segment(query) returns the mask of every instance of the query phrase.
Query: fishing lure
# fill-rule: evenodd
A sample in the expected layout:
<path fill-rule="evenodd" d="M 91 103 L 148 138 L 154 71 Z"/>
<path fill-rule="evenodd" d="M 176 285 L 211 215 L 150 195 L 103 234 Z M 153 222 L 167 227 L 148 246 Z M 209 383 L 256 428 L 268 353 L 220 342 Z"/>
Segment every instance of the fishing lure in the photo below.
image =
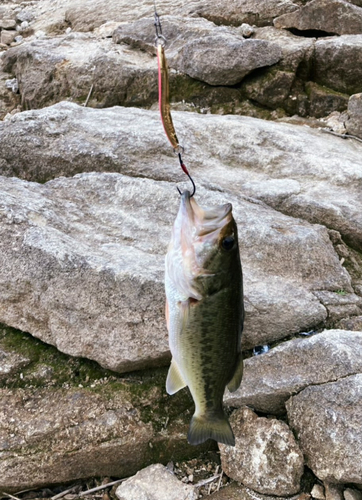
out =
<path fill-rule="evenodd" d="M 195 194 L 196 188 L 195 184 L 184 163 L 183 164 L 181 153 L 184 149 L 180 145 L 177 137 L 171 114 L 169 86 L 169 73 L 167 61 L 165 53 L 165 46 L 166 40 L 162 33 L 162 28 L 159 15 L 157 13 L 155 7 L 155 21 L 157 53 L 158 67 L 158 94 L 161 119 L 165 133 L 171 145 L 178 156 L 181 168 L 190 180 L 193 186 L 193 190 L 191 197 Z M 181 196 L 181 191 L 177 188 Z"/>

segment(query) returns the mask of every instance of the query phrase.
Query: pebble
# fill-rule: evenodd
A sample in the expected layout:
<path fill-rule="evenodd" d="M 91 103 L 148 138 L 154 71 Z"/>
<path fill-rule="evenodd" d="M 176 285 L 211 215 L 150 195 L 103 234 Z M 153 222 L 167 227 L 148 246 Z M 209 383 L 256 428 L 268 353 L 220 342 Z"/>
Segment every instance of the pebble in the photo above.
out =
<path fill-rule="evenodd" d="M 13 78 L 15 79 L 9 79 L 5 81 L 5 87 L 9 89 L 14 93 L 18 93 L 19 89 L 18 85 L 18 81 L 17 78 Z"/>
<path fill-rule="evenodd" d="M 317 483 L 313 486 L 311 493 L 311 495 L 314 499 L 321 500 L 325 500 L 324 487 L 321 485 Z"/>

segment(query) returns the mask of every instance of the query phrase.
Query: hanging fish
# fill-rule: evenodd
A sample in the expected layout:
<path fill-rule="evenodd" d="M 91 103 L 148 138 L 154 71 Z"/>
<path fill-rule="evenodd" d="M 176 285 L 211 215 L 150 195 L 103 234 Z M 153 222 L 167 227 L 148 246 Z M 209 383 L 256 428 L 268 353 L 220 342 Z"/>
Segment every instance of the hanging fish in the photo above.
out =
<path fill-rule="evenodd" d="M 165 285 L 166 291 L 166 316 L 172 360 L 166 383 L 167 394 L 173 394 L 188 385 L 195 404 L 195 412 L 192 418 L 188 434 L 189 443 L 196 445 L 210 438 L 224 444 L 235 445 L 235 439 L 227 417 L 224 412 L 222 402 L 226 385 L 233 393 L 239 386 L 242 378 L 243 366 L 241 351 L 241 336 L 244 312 L 243 304 L 242 273 L 238 246 L 237 227 L 233 217 L 231 203 L 211 208 L 201 208 L 187 190 L 181 195 L 181 204 L 173 227 L 171 240 L 166 257 Z"/>

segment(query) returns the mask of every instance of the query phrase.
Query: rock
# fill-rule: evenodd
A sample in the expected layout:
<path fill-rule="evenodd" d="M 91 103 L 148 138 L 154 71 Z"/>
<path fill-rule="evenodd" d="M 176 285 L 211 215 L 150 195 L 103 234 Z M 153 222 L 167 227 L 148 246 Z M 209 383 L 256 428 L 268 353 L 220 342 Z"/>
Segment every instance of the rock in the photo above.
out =
<path fill-rule="evenodd" d="M 337 324 L 337 327 L 341 329 L 353 331 L 362 331 L 362 316 L 353 316 L 355 317 L 345 318 L 341 319 Z"/>
<path fill-rule="evenodd" d="M 362 152 L 362 144 L 343 140 L 307 127 L 281 123 L 274 123 L 241 116 L 217 116 L 175 112 L 173 118 L 180 141 L 186 146 L 185 161 L 190 166 L 197 181 L 205 182 L 209 186 L 244 194 L 263 201 L 277 210 L 292 216 L 306 219 L 313 223 L 323 224 L 341 233 L 343 240 L 358 251 L 362 251 L 362 204 L 358 183 L 362 175 L 359 165 Z M 182 181 L 184 177 L 170 149 L 163 132 L 158 112 L 120 108 L 97 110 L 82 107 L 69 103 L 60 103 L 45 110 L 19 114 L 5 123 L 0 123 L 1 159 L 1 172 L 6 175 L 14 175 L 30 180 L 43 182 L 60 175 L 70 176 L 85 170 L 94 171 L 103 170 L 167 180 Z M 329 290 L 347 290 L 342 282 L 337 280 Z M 171 157 L 176 168 L 170 168 Z M 312 276 L 303 272 L 304 279 Z M 324 280 L 329 275 L 323 271 Z"/>
<path fill-rule="evenodd" d="M 339 484 L 329 483 L 328 481 L 324 481 L 325 489 L 326 500 L 343 500 L 343 486 Z"/>
<path fill-rule="evenodd" d="M 249 405 L 261 412 L 279 415 L 285 412 L 285 403 L 291 395 L 299 392 L 309 386 L 323 384 L 347 377 L 362 370 L 362 331 L 357 332 L 337 330 L 327 330 L 322 333 L 306 338 L 294 339 L 284 343 L 259 356 L 249 358 L 244 361 L 244 375 L 240 388 L 234 393 L 227 392 L 224 399 L 227 405 L 234 407 Z"/>
<path fill-rule="evenodd" d="M 325 497 L 324 488 L 321 484 L 317 483 L 315 483 L 311 491 L 311 497 L 317 500 L 325 500 Z"/>
<path fill-rule="evenodd" d="M 2 30 L 1 33 L 0 40 L 2 44 L 9 45 L 13 42 L 17 33 L 16 31 L 12 31 Z"/>
<path fill-rule="evenodd" d="M 11 30 L 16 28 L 16 20 L 12 19 L 0 19 L 0 29 L 3 30 Z"/>
<path fill-rule="evenodd" d="M 98 475 L 126 476 L 135 472 L 143 463 L 149 448 L 148 444 L 152 436 L 152 426 L 142 422 L 138 412 L 120 391 L 112 397 L 105 390 L 97 392 L 84 389 L 65 390 L 61 389 L 44 390 L 38 388 L 32 391 L 21 389 L 16 390 L 0 389 L 3 406 L 0 418 L 0 467 L 1 475 L 0 483 L 2 490 L 15 491 L 27 488 L 37 489 L 42 486 Z"/>
<path fill-rule="evenodd" d="M 309 115 L 319 118 L 327 115 L 333 112 L 340 112 L 346 110 L 347 108 L 349 96 L 329 89 L 312 82 L 307 82 L 305 86 L 306 91 L 309 97 Z"/>
<path fill-rule="evenodd" d="M 202 5 L 195 11 L 198 15 L 207 19 L 219 25 L 228 25 L 239 26 L 243 23 L 259 26 L 271 25 L 275 17 L 297 10 L 297 5 L 289 0 L 284 0 L 280 1 L 274 0 L 270 1 L 266 0 L 257 1 L 253 0 L 238 0 L 226 3 L 219 0 Z"/>
<path fill-rule="evenodd" d="M 274 20 L 274 26 L 279 29 L 288 29 L 293 28 L 300 31 L 315 30 L 321 31 L 330 34 L 336 34 L 340 35 L 349 34 L 362 34 L 362 9 L 348 1 L 342 0 L 312 0 L 298 10 L 284 14 Z"/>
<path fill-rule="evenodd" d="M 236 441 L 235 448 L 219 444 L 222 467 L 225 473 L 234 480 L 242 482 L 246 486 L 260 493 L 279 496 L 293 495 L 300 490 L 300 481 L 304 468 L 303 456 L 295 440 L 291 431 L 285 423 L 277 420 L 259 417 L 251 410 L 245 407 L 235 411 L 229 419 L 235 435 Z"/>
<path fill-rule="evenodd" d="M 347 130 L 346 131 L 345 123 L 348 118 L 347 112 L 341 113 L 337 111 L 334 111 L 327 116 L 323 120 L 328 128 L 335 132 L 339 134 L 346 134 Z"/>
<path fill-rule="evenodd" d="M 350 488 L 346 488 L 343 493 L 344 499 L 345 500 L 362 500 L 362 492 L 355 489 Z"/>
<path fill-rule="evenodd" d="M 173 185 L 146 179 L 132 179 L 121 174 L 80 174 L 74 178 L 60 178 L 43 185 L 13 179 L 1 178 L 2 194 L 2 262 L 1 266 L 2 300 L 0 308 L 0 320 L 9 325 L 29 332 L 69 354 L 97 360 L 101 365 L 117 371 L 127 371 L 168 363 L 169 355 L 164 316 L 163 263 L 173 220 L 179 204 Z M 243 263 L 247 266 L 245 276 L 246 307 L 249 313 L 245 328 L 244 346 L 252 347 L 319 324 L 326 318 L 326 311 L 310 290 L 328 288 L 350 288 L 348 276 L 339 263 L 325 229 L 288 218 L 266 207 L 238 197 L 204 189 L 199 181 L 198 198 L 201 205 L 222 203 L 226 199 L 233 203 L 236 220 L 245 221 L 238 225 Z M 62 148 L 58 147 L 56 152 L 62 156 Z M 152 198 L 152 212 L 148 203 Z"/>
<path fill-rule="evenodd" d="M 0 120 L 4 119 L 7 113 L 11 112 L 14 109 L 20 104 L 20 97 L 16 89 L 16 79 L 11 79 L 10 77 L 11 75 L 0 70 Z M 1 166 L 1 159 L 0 164 Z M 1 158 L 1 152 L 0 155 Z"/>
<path fill-rule="evenodd" d="M 161 464 L 155 464 L 141 470 L 133 477 L 122 483 L 116 490 L 116 495 L 119 500 L 152 500 L 157 498 L 157 500 L 198 500 L 198 491 L 194 486 L 185 484 L 178 480 L 169 469 Z"/>
<path fill-rule="evenodd" d="M 301 500 L 300 495 L 296 495 L 292 497 L 277 497 L 273 496 L 263 495 L 253 490 L 235 482 L 233 482 L 214 493 L 210 496 L 210 500 L 297 500 Z"/>
<path fill-rule="evenodd" d="M 211 85 L 235 85 L 254 69 L 275 64 L 280 59 L 281 49 L 274 44 L 264 40 L 245 40 L 240 31 L 234 28 L 215 27 L 214 24 L 203 19 L 184 18 L 172 16 L 164 16 L 162 22 L 163 33 L 168 41 L 167 50 L 167 56 L 170 67 Z M 134 47 L 150 49 L 154 44 L 154 27 L 150 20 L 141 20 L 129 25 L 121 25 L 115 32 L 113 38 L 116 43 L 129 43 Z M 211 45 L 213 50 L 208 50 Z"/>
<path fill-rule="evenodd" d="M 0 381 L 15 373 L 19 372 L 20 369 L 26 366 L 31 362 L 29 358 L 14 351 L 13 349 L 9 348 L 4 340 L 3 333 L 0 328 Z"/>
<path fill-rule="evenodd" d="M 362 407 L 362 374 L 360 373 L 326 384 L 308 387 L 298 394 L 290 398 L 287 404 L 289 422 L 296 434 L 300 446 L 306 459 L 306 464 L 316 475 L 320 479 L 329 483 L 349 483 L 362 484 L 362 452 L 360 444 L 362 438 L 360 422 Z"/>
<path fill-rule="evenodd" d="M 23 108 L 29 109 L 43 107 L 65 98 L 73 99 L 79 102 L 85 102 L 92 84 L 94 84 L 90 104 L 98 107 L 111 106 L 117 104 L 147 105 L 155 101 L 157 93 L 157 66 L 150 56 L 140 53 L 136 55 L 135 52 L 124 47 L 116 47 L 109 39 L 99 40 L 91 35 L 70 33 L 53 39 L 39 39 L 8 50 L 3 59 L 4 70 L 15 75 L 18 79 Z"/>
<path fill-rule="evenodd" d="M 290 93 L 292 85 L 295 79 L 295 74 L 291 72 L 286 72 L 273 68 L 266 71 L 261 75 L 258 75 L 246 81 L 242 88 L 248 98 L 253 100 L 265 106 L 276 107 L 282 107 L 287 99 Z"/>
<path fill-rule="evenodd" d="M 348 104 L 348 118 L 345 123 L 346 128 L 348 133 L 356 136 L 362 138 L 362 93 L 358 93 L 360 94 L 355 94 L 350 97 Z"/>
<path fill-rule="evenodd" d="M 277 29 L 274 27 L 270 26 L 256 29 L 253 38 L 269 41 L 279 46 L 282 52 L 282 56 L 277 66 L 277 69 L 296 73 L 297 71 L 303 74 L 303 68 L 309 67 L 313 55 L 315 39 L 297 36 L 287 31 Z M 304 68 L 305 73 L 309 72 Z"/>
<path fill-rule="evenodd" d="M 316 41 L 315 46 L 314 80 L 319 84 L 340 92 L 348 94 L 354 94 L 361 91 L 362 68 L 362 35 L 343 35 L 339 37 L 332 37 Z"/>
<path fill-rule="evenodd" d="M 205 82 L 211 85 L 234 85 L 238 83 L 249 73 L 253 70 L 266 66 L 270 66 L 278 62 L 281 56 L 281 52 L 279 48 L 261 40 L 247 40 L 218 35 L 220 36 L 215 36 L 205 37 L 187 42 L 181 50 L 176 59 L 176 64 L 179 69 L 192 77 Z M 210 52 L 210 46 L 214 48 Z"/>
<path fill-rule="evenodd" d="M 316 291 L 314 292 L 316 296 L 327 309 L 329 321 L 333 323 L 343 318 L 360 314 L 362 305 L 362 298 L 354 294 L 349 294 L 342 290 L 337 290 L 336 292 Z"/>
<path fill-rule="evenodd" d="M 188 391 L 182 391 L 173 397 L 166 396 L 164 386 L 168 369 L 132 374 L 122 377 L 104 370 L 98 365 L 85 359 L 67 357 L 56 349 L 37 340 L 22 332 L 2 327 L 0 331 L 0 350 L 8 355 L 6 360 L 18 358 L 11 370 L 1 375 L 0 450 L 0 491 L 15 492 L 25 488 L 37 489 L 43 486 L 76 481 L 100 474 L 104 476 L 126 477 L 135 473 L 141 468 L 156 462 L 168 463 L 171 459 L 176 461 L 186 458 L 193 458 L 210 449 L 210 443 L 196 447 L 188 444 L 186 438 L 193 403 Z M 217 447 L 211 444 L 212 451 Z"/>
<path fill-rule="evenodd" d="M 17 13 L 16 18 L 20 23 L 25 22 L 29 22 L 33 21 L 35 16 L 33 11 L 26 9 L 22 9 L 24 10 L 21 10 Z"/>

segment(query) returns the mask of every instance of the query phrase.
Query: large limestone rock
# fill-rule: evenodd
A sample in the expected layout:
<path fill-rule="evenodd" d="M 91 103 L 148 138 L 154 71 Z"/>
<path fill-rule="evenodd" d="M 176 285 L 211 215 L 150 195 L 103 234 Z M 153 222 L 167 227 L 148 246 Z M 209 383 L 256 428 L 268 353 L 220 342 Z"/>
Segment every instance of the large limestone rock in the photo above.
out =
<path fill-rule="evenodd" d="M 346 34 L 362 34 L 362 9 L 348 1 L 342 0 L 312 0 L 298 10 L 282 15 L 274 20 L 274 26 L 278 28 L 295 28 L 301 31 L 310 30 L 317 30 L 333 34 L 343 35 Z"/>
<path fill-rule="evenodd" d="M 247 74 L 256 69 L 261 67 L 270 66 L 278 62 L 281 56 L 281 52 L 278 46 L 274 46 L 263 40 L 246 40 L 222 35 L 216 36 L 205 37 L 187 42 L 181 50 L 176 59 L 176 66 L 191 77 L 205 82 L 211 85 L 234 85 L 240 82 Z"/>
<path fill-rule="evenodd" d="M 178 480 L 166 467 L 161 464 L 154 464 L 140 471 L 133 477 L 122 483 L 116 490 L 116 495 L 119 500 L 151 500 L 155 499 L 160 500 L 198 500 L 198 491 L 194 486 L 185 484 Z"/>
<path fill-rule="evenodd" d="M 185 147 L 184 160 L 197 182 L 204 182 L 209 186 L 260 199 L 276 209 L 293 216 L 306 219 L 313 223 L 320 223 L 340 232 L 347 243 L 361 252 L 362 246 L 362 203 L 358 184 L 362 176 L 360 165 L 362 144 L 343 140 L 306 127 L 279 123 L 273 123 L 246 117 L 202 115 L 192 113 L 174 112 L 173 117 L 179 139 Z M 60 175 L 68 176 L 83 171 L 115 171 L 130 175 L 177 181 L 185 179 L 164 135 L 158 112 L 133 109 L 116 108 L 100 110 L 89 109 L 69 103 L 60 103 L 47 109 L 19 114 L 8 121 L 0 124 L 0 172 L 42 182 Z"/>
<path fill-rule="evenodd" d="M 271 350 L 267 353 L 249 358 L 244 361 L 244 375 L 240 388 L 234 393 L 227 392 L 225 396 L 226 404 L 233 407 L 248 405 L 261 412 L 275 414 L 285 413 L 285 403 L 291 395 L 296 394 L 308 386 L 328 383 L 362 371 L 362 331 L 327 330 L 308 338 L 300 338 L 285 342 Z"/>
<path fill-rule="evenodd" d="M 110 39 L 99 39 L 95 35 L 79 33 L 72 33 L 50 39 L 39 39 L 9 49 L 3 57 L 3 66 L 6 71 L 14 75 L 18 81 L 23 109 L 41 108 L 67 98 L 84 104 L 92 86 L 89 104 L 94 107 L 109 107 L 117 104 L 134 105 L 149 105 L 157 99 L 157 63 L 150 55 L 131 50 L 126 46 L 115 46 Z"/>
<path fill-rule="evenodd" d="M 38 389 L 19 390 L 1 389 L 2 409 L 0 413 L 0 483 L 2 490 L 17 491 L 27 488 L 35 488 L 50 484 L 65 482 L 92 476 L 105 475 L 126 476 L 135 472 L 144 462 L 152 435 L 152 426 L 141 421 L 139 413 L 121 392 L 110 398 L 106 391 L 93 392 L 85 389 L 56 389 Z"/>
<path fill-rule="evenodd" d="M 357 485 L 362 485 L 362 450 L 360 445 L 362 438 L 361 432 L 362 398 L 362 374 L 358 373 L 334 382 L 318 386 L 310 386 L 288 401 L 287 406 L 289 422 L 297 435 L 298 441 L 305 456 L 307 464 L 320 479 L 328 483 L 353 483 Z"/>
<path fill-rule="evenodd" d="M 348 104 L 348 119 L 345 123 L 346 128 L 348 133 L 356 136 L 362 139 L 362 93 L 358 93 L 360 94 L 355 94 L 350 97 Z"/>
<path fill-rule="evenodd" d="M 238 26 L 244 23 L 259 26 L 271 25 L 275 17 L 297 10 L 297 5 L 289 0 L 263 0 L 259 1 L 251 0 L 237 0 L 225 3 L 219 0 L 205 3 L 196 9 L 197 14 L 219 25 L 231 25 Z"/>
<path fill-rule="evenodd" d="M 168 363 L 169 355 L 164 313 L 163 266 L 171 227 L 178 208 L 179 198 L 173 184 L 115 174 L 100 174 L 80 174 L 73 178 L 60 178 L 42 185 L 5 177 L 1 178 L 1 290 L 0 321 L 33 334 L 68 354 L 95 359 L 103 366 L 120 372 Z M 233 203 L 235 216 L 239 224 L 240 248 L 245 271 L 245 303 L 248 312 L 243 343 L 247 347 L 272 341 L 321 323 L 327 316 L 326 309 L 314 295 L 313 290 L 352 290 L 349 277 L 341 265 L 324 228 L 287 217 L 262 204 L 228 193 L 222 193 L 203 188 L 199 182 L 197 199 L 201 205 L 221 204 L 227 200 Z"/>
<path fill-rule="evenodd" d="M 315 57 L 314 78 L 317 83 L 328 87 L 337 91 L 349 94 L 354 94 L 361 91 L 362 67 L 362 33 L 355 35 L 343 35 L 339 37 L 332 37 L 318 40 L 315 44 Z"/>
<path fill-rule="evenodd" d="M 300 488 L 300 481 L 304 468 L 303 455 L 298 446 L 291 431 L 285 423 L 277 420 L 259 417 L 251 410 L 245 407 L 235 411 L 229 419 L 235 435 L 235 447 L 219 444 L 220 449 L 222 468 L 228 476 L 259 493 L 280 496 L 292 495 L 298 492 Z"/>

